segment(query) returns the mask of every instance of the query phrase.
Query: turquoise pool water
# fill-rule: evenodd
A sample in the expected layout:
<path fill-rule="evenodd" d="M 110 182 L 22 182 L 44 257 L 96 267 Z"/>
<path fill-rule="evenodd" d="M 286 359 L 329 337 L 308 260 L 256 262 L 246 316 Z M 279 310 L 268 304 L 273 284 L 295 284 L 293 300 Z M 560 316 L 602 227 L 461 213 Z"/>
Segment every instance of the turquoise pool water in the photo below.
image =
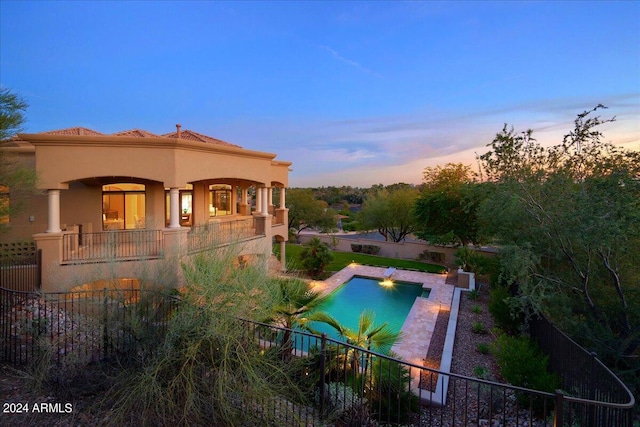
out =
<path fill-rule="evenodd" d="M 354 276 L 330 294 L 329 300 L 319 309 L 328 313 L 336 319 L 343 325 L 353 330 L 357 329 L 361 312 L 366 309 L 370 309 L 376 313 L 374 324 L 376 326 L 386 322 L 393 331 L 399 332 L 417 297 L 424 296 L 421 283 L 394 281 L 392 286 L 381 286 L 382 279 L 358 276 Z M 332 327 L 316 322 L 313 327 L 321 333 L 326 333 L 330 338 L 338 339 L 338 335 Z"/>

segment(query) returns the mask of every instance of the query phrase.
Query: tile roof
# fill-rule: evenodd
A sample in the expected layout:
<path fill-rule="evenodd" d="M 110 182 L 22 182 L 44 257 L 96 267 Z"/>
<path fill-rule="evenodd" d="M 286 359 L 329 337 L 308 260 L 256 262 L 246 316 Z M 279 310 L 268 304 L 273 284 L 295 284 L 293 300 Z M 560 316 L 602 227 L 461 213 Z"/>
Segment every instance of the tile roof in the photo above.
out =
<path fill-rule="evenodd" d="M 123 131 L 111 134 L 114 136 L 133 137 L 158 137 L 158 135 L 152 133 L 145 130 L 139 129 L 130 129 L 132 130 Z"/>
<path fill-rule="evenodd" d="M 86 128 L 82 127 L 74 127 L 71 128 L 41 132 L 41 134 L 62 135 L 87 135 L 100 136 L 105 134 Z"/>
<path fill-rule="evenodd" d="M 174 132 L 161 135 L 154 134 L 142 129 L 132 129 L 114 133 L 110 135 L 102 133 L 83 127 L 74 127 L 71 128 L 40 132 L 40 134 L 58 135 L 93 136 L 105 136 L 128 137 L 154 137 L 177 138 L 177 132 Z M 184 130 L 180 132 L 180 139 L 188 140 L 220 145 L 231 147 L 242 148 L 241 146 L 224 141 L 190 130 Z M 12 141 L 21 141 L 17 135 L 9 139 Z"/>
<path fill-rule="evenodd" d="M 180 139 L 209 143 L 228 146 L 234 147 L 241 148 L 241 147 L 235 144 L 230 143 L 198 133 L 194 131 L 188 130 L 182 130 L 180 133 Z M 162 135 L 164 137 L 173 138 L 177 138 L 177 132 L 174 132 Z"/>

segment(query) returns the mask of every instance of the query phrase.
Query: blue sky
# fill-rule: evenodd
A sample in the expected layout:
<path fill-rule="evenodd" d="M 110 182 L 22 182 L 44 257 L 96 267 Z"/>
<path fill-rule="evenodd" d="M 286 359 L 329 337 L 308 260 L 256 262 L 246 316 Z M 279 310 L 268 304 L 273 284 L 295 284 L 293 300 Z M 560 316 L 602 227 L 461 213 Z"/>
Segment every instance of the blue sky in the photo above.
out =
<path fill-rule="evenodd" d="M 175 124 L 252 149 L 276 153 L 278 159 L 292 161 L 291 187 L 346 185 L 367 187 L 374 184 L 421 183 L 423 168 L 454 161 L 475 165 L 475 153 L 481 154 L 506 122 L 521 131 L 531 127 L 541 143 L 558 143 L 571 128 L 575 115 L 600 103 L 610 108 L 602 116 L 616 116 L 617 121 L 602 128 L 607 141 L 640 150 L 640 1 L 370 2 L 168 2 L 0 1 L 0 84 L 22 95 L 30 104 L 25 132 L 37 132 L 81 125 L 107 134 L 136 127 L 160 134 L 175 131 Z"/>

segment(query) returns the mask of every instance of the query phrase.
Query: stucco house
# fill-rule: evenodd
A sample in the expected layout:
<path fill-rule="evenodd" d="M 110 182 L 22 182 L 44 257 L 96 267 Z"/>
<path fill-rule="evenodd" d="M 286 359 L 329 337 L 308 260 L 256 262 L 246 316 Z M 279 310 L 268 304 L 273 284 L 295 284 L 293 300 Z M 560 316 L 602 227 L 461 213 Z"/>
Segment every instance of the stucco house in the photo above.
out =
<path fill-rule="evenodd" d="M 43 192 L 28 200 L 24 209 L 12 217 L 2 219 L 7 227 L 0 237 L 5 242 L 33 240 L 42 254 L 42 290 L 60 291 L 104 277 L 137 278 L 143 276 L 168 277 L 167 281 L 181 285 L 180 263 L 202 250 L 234 244 L 247 259 L 268 263 L 274 242 L 280 242 L 282 255 L 288 234 L 285 198 L 290 162 L 276 160 L 276 154 L 249 150 L 190 130 L 183 130 L 177 124 L 175 132 L 158 135 L 139 129 L 107 134 L 80 127 L 32 134 L 20 134 L 2 144 L 1 149 L 16 156 L 26 167 L 35 168 L 38 178 L 37 188 Z M 19 196 L 4 188 L 5 201 Z"/>

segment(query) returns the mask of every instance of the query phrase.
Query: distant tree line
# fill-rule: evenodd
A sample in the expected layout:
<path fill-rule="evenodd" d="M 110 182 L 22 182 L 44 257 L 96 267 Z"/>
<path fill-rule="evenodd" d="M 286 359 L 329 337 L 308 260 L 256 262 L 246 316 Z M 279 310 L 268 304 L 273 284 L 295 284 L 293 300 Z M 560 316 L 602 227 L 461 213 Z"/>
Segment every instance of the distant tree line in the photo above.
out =
<path fill-rule="evenodd" d="M 604 141 L 598 126 L 616 119 L 603 119 L 595 114 L 605 107 L 600 106 L 577 115 L 573 127 L 556 146 L 546 147 L 537 142 L 531 130 L 517 132 L 506 124 L 489 145 L 487 152 L 477 157 L 479 171 L 474 173 L 469 165 L 451 163 L 441 166 L 424 168 L 422 185 L 396 184 L 389 186 L 377 185 L 367 189 L 348 187 L 331 187 L 311 189 L 314 199 L 322 201 L 326 207 L 359 205 L 359 213 L 345 208 L 338 211 L 347 217 L 341 221 L 345 229 L 377 231 L 389 241 L 400 241 L 411 235 L 434 244 L 458 245 L 464 248 L 485 244 L 494 245 L 498 250 L 498 263 L 492 285 L 501 289 L 509 317 L 522 319 L 541 313 L 608 364 L 638 393 L 640 386 L 640 265 L 640 151 L 622 149 Z"/>

